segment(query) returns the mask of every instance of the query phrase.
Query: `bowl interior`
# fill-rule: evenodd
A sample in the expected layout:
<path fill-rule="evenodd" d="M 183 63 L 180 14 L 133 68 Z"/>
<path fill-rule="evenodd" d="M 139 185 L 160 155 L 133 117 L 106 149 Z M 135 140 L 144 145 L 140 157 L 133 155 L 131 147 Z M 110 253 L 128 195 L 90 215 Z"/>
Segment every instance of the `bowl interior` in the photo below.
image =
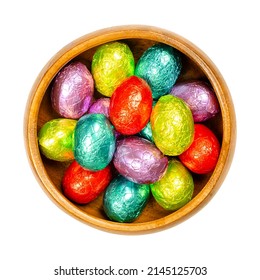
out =
<path fill-rule="evenodd" d="M 30 136 L 28 141 L 30 157 L 36 171 L 36 175 L 47 192 L 61 208 L 76 218 L 91 225 L 108 230 L 124 231 L 131 232 L 158 228 L 176 223 L 182 219 L 188 217 L 201 203 L 204 199 L 210 195 L 216 184 L 225 166 L 222 161 L 227 159 L 226 155 L 220 156 L 218 171 L 215 176 L 215 172 L 204 175 L 198 175 L 192 174 L 195 182 L 195 188 L 192 201 L 182 208 L 174 212 L 165 210 L 151 197 L 148 204 L 138 219 L 132 223 L 124 224 L 109 221 L 103 210 L 102 203 L 102 195 L 92 202 L 86 205 L 78 205 L 67 200 L 62 193 L 61 188 L 61 180 L 65 170 L 70 163 L 62 163 L 53 161 L 46 158 L 38 152 L 29 147 L 33 145 L 37 146 L 37 134 L 43 124 L 50 120 L 61 117 L 51 107 L 50 95 L 53 79 L 60 69 L 68 63 L 74 60 L 79 60 L 85 63 L 90 70 L 91 68 L 91 60 L 98 45 L 97 43 L 90 47 L 88 46 L 84 49 L 70 58 L 66 58 L 66 62 L 58 67 L 53 64 L 47 67 L 48 71 L 52 70 L 51 79 L 46 81 L 46 75 L 43 74 L 40 78 L 37 86 L 32 89 L 32 99 L 28 106 L 27 125 L 27 130 L 35 134 Z M 221 108 L 221 112 L 213 118 L 204 123 L 213 130 L 222 145 L 221 154 L 229 153 L 229 149 L 223 149 L 223 119 L 226 115 L 225 108 L 221 105 L 225 97 L 213 81 L 216 78 L 209 75 L 197 60 L 179 49 L 182 53 L 183 68 L 178 81 L 190 80 L 197 79 L 206 81 L 211 84 L 217 95 Z M 128 44 L 134 55 L 136 63 L 147 48 L 158 42 L 169 43 L 162 40 L 163 37 L 149 36 L 153 38 L 143 38 L 139 35 L 136 37 L 128 32 L 126 38 L 114 38 L 111 36 L 105 41 L 122 41 Z M 170 41 L 173 47 L 179 48 L 179 41 L 172 35 L 176 41 Z M 30 123 L 35 116 L 36 124 L 34 129 Z M 34 105 L 36 95 L 40 96 L 37 105 Z M 68 49 L 77 48 L 77 43 Z M 34 144 L 30 143 L 30 137 L 33 138 Z M 95 93 L 96 98 L 100 97 L 96 91 Z M 207 193 L 202 194 L 205 188 Z M 43 82 L 45 86 L 40 87 Z M 38 106 L 35 113 L 35 106 Z M 56 60 L 58 62 L 59 56 Z"/>

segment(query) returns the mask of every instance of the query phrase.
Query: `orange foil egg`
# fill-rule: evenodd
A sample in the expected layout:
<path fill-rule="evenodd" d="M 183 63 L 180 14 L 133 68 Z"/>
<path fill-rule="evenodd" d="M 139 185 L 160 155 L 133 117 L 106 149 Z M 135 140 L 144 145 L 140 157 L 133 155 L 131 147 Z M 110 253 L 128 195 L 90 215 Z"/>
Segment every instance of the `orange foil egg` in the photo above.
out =
<path fill-rule="evenodd" d="M 195 124 L 194 127 L 195 131 L 194 135 L 194 139 L 190 147 L 179 156 L 179 158 L 184 165 L 190 170 L 195 173 L 200 174 L 205 174 L 213 171 L 217 163 L 220 151 L 220 144 L 217 138 L 213 132 L 209 128 L 202 124 Z"/>
<path fill-rule="evenodd" d="M 148 123 L 152 109 L 152 94 L 151 90 L 149 86 L 144 80 L 140 78 L 135 76 L 131 76 L 123 81 L 116 89 L 113 94 L 111 98 L 110 109 L 110 119 L 116 130 L 122 134 L 127 135 L 133 135 L 140 132 L 146 125 Z"/>

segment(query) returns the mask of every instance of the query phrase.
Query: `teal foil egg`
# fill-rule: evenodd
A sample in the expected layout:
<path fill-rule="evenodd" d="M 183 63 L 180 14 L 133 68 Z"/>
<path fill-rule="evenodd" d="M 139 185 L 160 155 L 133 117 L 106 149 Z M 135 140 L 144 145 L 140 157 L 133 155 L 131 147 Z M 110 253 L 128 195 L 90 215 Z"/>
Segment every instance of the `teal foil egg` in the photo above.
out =
<path fill-rule="evenodd" d="M 145 127 L 140 131 L 139 135 L 144 138 L 148 140 L 153 143 L 154 143 L 152 134 L 152 130 L 150 120 Z M 152 106 L 154 107 L 157 101 L 153 101 L 153 105 Z"/>
<path fill-rule="evenodd" d="M 109 164 L 112 159 L 115 149 L 115 138 L 114 131 L 113 127 L 107 118 L 102 114 L 87 114 L 80 118 L 76 126 L 74 136 L 74 152 L 75 160 L 83 167 L 87 169 L 95 171 L 100 170 L 104 168 Z"/>
<path fill-rule="evenodd" d="M 141 213 L 145 207 L 149 199 L 150 195 L 150 189 L 149 185 L 143 184 L 137 184 L 128 180 L 119 174 L 110 184 L 106 189 L 103 200 L 103 204 L 104 210 L 106 214 L 111 220 L 119 222 L 131 222 L 135 220 Z"/>
<path fill-rule="evenodd" d="M 144 128 L 143 128 L 139 134 L 142 137 L 152 142 L 153 143 L 154 143 L 152 135 L 152 132 L 150 120 Z"/>
<path fill-rule="evenodd" d="M 157 99 L 161 96 L 169 93 L 179 76 L 182 68 L 181 57 L 180 52 L 170 46 L 163 44 L 156 44 L 146 50 L 141 57 L 138 62 L 135 69 L 135 75 L 140 77 L 144 79 L 148 83 L 152 90 L 153 99 Z"/>

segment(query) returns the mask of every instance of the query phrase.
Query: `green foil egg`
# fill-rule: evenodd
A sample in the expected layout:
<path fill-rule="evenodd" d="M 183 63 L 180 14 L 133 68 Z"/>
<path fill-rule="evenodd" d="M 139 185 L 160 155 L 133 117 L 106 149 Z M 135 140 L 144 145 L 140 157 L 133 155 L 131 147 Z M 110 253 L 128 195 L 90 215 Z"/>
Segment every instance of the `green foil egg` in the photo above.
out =
<path fill-rule="evenodd" d="M 150 185 L 152 194 L 155 199 L 164 209 L 169 210 L 176 210 L 182 207 L 190 201 L 192 197 L 194 190 L 194 183 L 193 178 L 191 174 L 185 166 L 179 161 L 175 159 L 169 161 L 167 170 L 164 176 L 158 181 Z"/>
<path fill-rule="evenodd" d="M 191 111 L 184 101 L 177 97 L 167 94 L 169 95 L 162 96 L 158 101 L 152 111 L 150 121 L 151 121 L 152 135 L 155 145 L 161 150 L 163 154 L 171 156 L 175 156 L 179 155 L 185 151 L 191 144 L 193 140 L 194 136 L 194 123 Z"/>
<path fill-rule="evenodd" d="M 49 159 L 62 162 L 72 160 L 74 159 L 73 149 L 74 139 L 74 131 L 77 121 L 75 120 L 58 118 L 60 119 L 54 119 L 45 123 L 41 128 L 38 134 L 38 141 L 40 150 L 43 155 Z"/>
<path fill-rule="evenodd" d="M 98 48 L 94 54 L 91 67 L 92 74 L 95 82 L 95 86 L 98 91 L 105 96 L 110 97 L 113 93 L 117 86 L 119 86 L 124 79 L 133 75 L 134 73 L 135 63 L 133 54 L 129 47 L 125 43 L 119 42 L 112 42 L 103 45 Z"/>
<path fill-rule="evenodd" d="M 95 171 L 104 169 L 108 165 L 112 159 L 114 154 L 115 148 L 115 138 L 114 129 L 110 122 L 105 115 L 101 114 L 87 114 L 79 119 L 75 129 L 74 138 L 74 152 L 75 160 L 83 167 L 90 170 Z"/>
<path fill-rule="evenodd" d="M 104 210 L 106 214 L 111 220 L 119 222 L 131 222 L 135 220 L 141 214 L 149 199 L 150 195 L 150 189 L 149 185 L 143 184 L 138 184 L 128 180 L 124 176 L 118 175 L 110 184 L 106 189 L 103 200 L 103 204 Z"/>

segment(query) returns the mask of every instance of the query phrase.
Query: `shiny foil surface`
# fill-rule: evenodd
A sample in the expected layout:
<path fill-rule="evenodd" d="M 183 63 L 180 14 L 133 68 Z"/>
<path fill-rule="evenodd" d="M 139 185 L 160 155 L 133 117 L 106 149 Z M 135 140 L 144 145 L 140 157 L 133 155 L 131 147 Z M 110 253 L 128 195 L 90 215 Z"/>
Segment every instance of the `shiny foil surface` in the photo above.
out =
<path fill-rule="evenodd" d="M 195 124 L 195 129 L 194 140 L 190 147 L 182 154 L 179 157 L 182 163 L 189 169 L 193 172 L 199 174 L 205 174 L 213 171 L 217 163 L 220 151 L 220 144 L 217 138 L 213 132 L 203 124 Z"/>
<path fill-rule="evenodd" d="M 76 126 L 75 130 L 74 153 L 76 161 L 83 167 L 95 171 L 100 170 L 106 167 L 110 162 L 114 154 L 115 148 L 115 138 L 114 131 L 113 127 L 107 118 L 102 114 L 87 114 L 80 118 Z"/>
<path fill-rule="evenodd" d="M 155 183 L 150 185 L 152 194 L 159 205 L 161 205 L 164 209 L 173 211 L 178 209 L 182 207 L 190 201 L 192 197 L 194 189 L 194 184 L 192 176 L 186 167 L 182 163 L 175 159 L 169 161 L 167 170 L 164 176 L 160 180 Z"/>
<path fill-rule="evenodd" d="M 170 93 L 175 96 L 176 96 L 184 100 L 190 108 L 193 114 L 194 122 L 202 122 L 215 116 L 220 110 L 219 104 L 216 96 L 213 90 L 206 82 L 202 81 L 185 81 L 187 82 L 182 82 L 174 85 Z"/>
<path fill-rule="evenodd" d="M 114 155 L 113 163 L 118 172 L 129 180 L 141 184 L 149 184 L 155 182 L 161 178 L 165 172 L 168 164 L 168 158 L 162 154 L 160 150 L 152 143 L 145 139 L 137 136 L 131 136 L 117 141 L 117 146 L 116 151 Z"/>
<path fill-rule="evenodd" d="M 51 93 L 51 98 L 52 106 L 57 113 L 62 116 L 66 118 L 77 119 L 87 112 L 91 103 L 94 91 L 94 83 L 92 75 L 85 65 L 80 62 L 73 62 L 66 66 L 59 72 L 55 78 Z"/>
<path fill-rule="evenodd" d="M 111 220 L 119 222 L 131 222 L 135 220 L 141 213 L 145 207 L 149 199 L 150 193 L 150 189 L 149 185 L 143 185 L 137 184 L 128 180 L 119 174 L 109 185 L 106 189 L 104 195 L 103 204 L 104 210 L 106 214 Z"/>
<path fill-rule="evenodd" d="M 91 113 L 95 113 L 104 114 L 108 119 L 109 117 L 109 112 L 110 102 L 110 98 L 100 98 L 93 102 L 88 111 L 89 115 Z"/>
<path fill-rule="evenodd" d="M 76 120 L 60 118 L 61 119 L 54 119 L 49 121 L 42 126 L 38 134 L 38 141 L 40 150 L 43 155 L 48 158 L 52 160 L 64 162 L 62 161 L 68 161 L 74 159 L 73 147 L 74 141 L 74 132 L 76 125 L 77 121 Z"/>
<path fill-rule="evenodd" d="M 157 99 L 161 96 L 169 93 L 171 89 L 175 83 L 180 74 L 182 68 L 181 57 L 180 52 L 170 46 L 163 44 L 156 44 L 148 49 L 143 53 L 136 66 L 135 71 L 135 75 L 140 77 L 147 81 L 152 90 L 153 99 Z"/>
<path fill-rule="evenodd" d="M 150 142 L 154 142 L 153 139 L 151 125 L 150 120 L 145 127 L 140 131 L 139 135 L 144 138 L 150 141 Z"/>
<path fill-rule="evenodd" d="M 116 89 L 113 94 L 111 98 L 110 109 L 109 113 L 111 121 L 115 128 L 118 132 L 125 135 L 132 135 L 138 133 L 145 127 L 149 120 L 152 108 L 152 93 L 150 88 L 146 82 L 142 79 L 135 76 L 131 76 L 123 81 Z"/>
<path fill-rule="evenodd" d="M 163 154 L 171 156 L 175 156 L 180 154 L 184 152 L 191 144 L 193 140 L 194 134 L 194 123 L 191 111 L 184 101 L 177 97 L 170 95 L 165 95 L 160 98 L 153 109 L 150 120 L 151 121 L 152 133 L 154 141 L 157 147 L 161 150 Z"/>
<path fill-rule="evenodd" d="M 105 96 L 110 97 L 113 93 L 116 88 L 122 83 L 124 79 L 133 75 L 134 73 L 135 64 L 134 57 L 131 50 L 125 43 L 119 42 L 113 42 L 102 45 L 98 48 L 94 54 L 92 62 L 91 71 L 93 75 L 95 83 L 96 88 L 99 92 Z"/>
<path fill-rule="evenodd" d="M 112 99 L 108 98 L 103 97 L 105 98 L 100 98 L 93 102 L 88 111 L 88 114 L 97 113 L 104 114 L 109 120 L 109 116 L 110 100 Z M 114 130 L 115 136 L 117 140 L 121 135 L 118 131 Z"/>
<path fill-rule="evenodd" d="M 105 189 L 109 184 L 112 178 L 112 174 L 110 165 L 103 169 L 99 171 L 92 171 L 85 169 L 81 166 L 74 160 L 70 165 L 65 171 L 62 181 L 62 190 L 65 196 L 70 200 L 76 203 L 81 204 L 86 204 L 92 201 L 98 197 Z"/>
<path fill-rule="evenodd" d="M 145 127 L 140 131 L 139 135 L 144 138 L 154 143 L 152 135 L 152 130 L 150 120 Z M 154 107 L 157 101 L 153 101 L 153 103 L 152 107 Z"/>

